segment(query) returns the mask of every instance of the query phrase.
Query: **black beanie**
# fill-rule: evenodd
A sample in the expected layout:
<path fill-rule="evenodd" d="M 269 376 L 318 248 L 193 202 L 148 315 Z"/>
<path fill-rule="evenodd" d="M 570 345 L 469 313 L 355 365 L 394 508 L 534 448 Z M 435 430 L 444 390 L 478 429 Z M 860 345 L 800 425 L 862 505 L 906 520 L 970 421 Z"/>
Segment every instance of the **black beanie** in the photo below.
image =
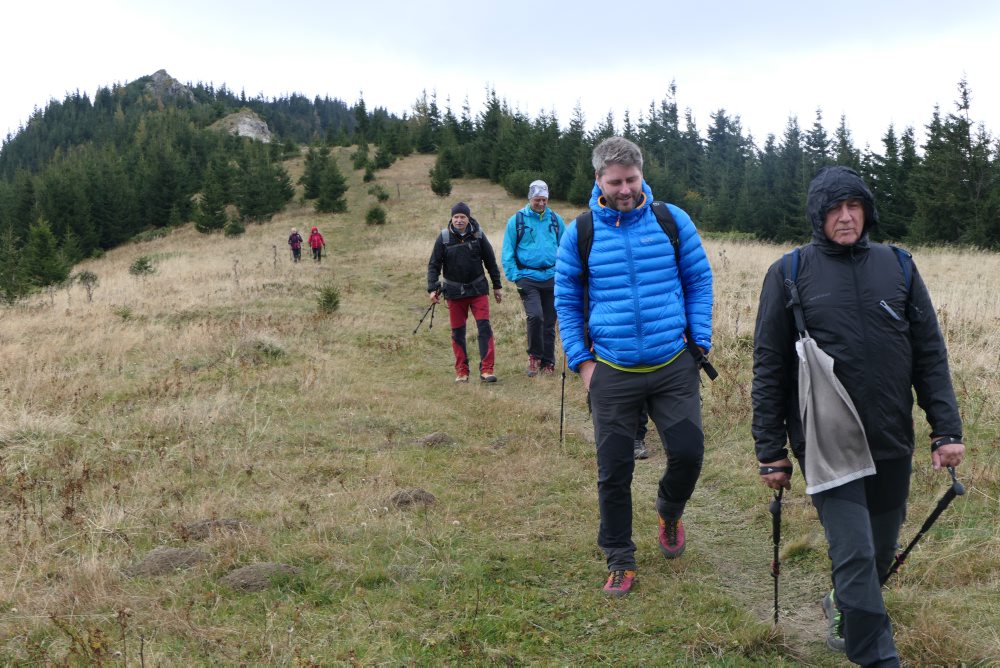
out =
<path fill-rule="evenodd" d="M 458 213 L 462 213 L 471 219 L 471 212 L 470 208 L 465 202 L 459 202 L 453 206 L 451 210 L 451 215 L 453 216 Z"/>

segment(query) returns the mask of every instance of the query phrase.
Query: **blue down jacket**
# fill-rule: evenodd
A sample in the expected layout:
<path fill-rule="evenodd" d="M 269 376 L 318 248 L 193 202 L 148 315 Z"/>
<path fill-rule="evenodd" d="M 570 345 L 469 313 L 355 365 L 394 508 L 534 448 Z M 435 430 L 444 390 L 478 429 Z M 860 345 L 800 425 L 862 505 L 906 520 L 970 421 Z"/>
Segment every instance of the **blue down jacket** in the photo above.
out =
<path fill-rule="evenodd" d="M 614 365 L 627 368 L 659 365 L 667 362 L 685 347 L 684 330 L 688 325 L 696 343 L 707 351 L 711 348 L 713 293 L 712 272 L 698 233 L 689 216 L 677 206 L 668 205 L 677 224 L 680 243 L 680 268 L 676 262 L 673 248 L 651 210 L 652 192 L 643 181 L 643 197 L 639 207 L 624 214 L 605 206 L 600 190 L 595 183 L 590 204 L 594 219 L 594 238 L 589 260 L 589 285 L 582 285 L 576 221 L 570 223 L 562 238 L 557 256 L 555 284 L 555 301 L 561 337 L 569 368 L 577 372 L 580 363 L 597 357 Z M 583 292 L 586 288 L 590 291 L 588 323 L 594 351 L 586 349 L 584 335 Z"/>

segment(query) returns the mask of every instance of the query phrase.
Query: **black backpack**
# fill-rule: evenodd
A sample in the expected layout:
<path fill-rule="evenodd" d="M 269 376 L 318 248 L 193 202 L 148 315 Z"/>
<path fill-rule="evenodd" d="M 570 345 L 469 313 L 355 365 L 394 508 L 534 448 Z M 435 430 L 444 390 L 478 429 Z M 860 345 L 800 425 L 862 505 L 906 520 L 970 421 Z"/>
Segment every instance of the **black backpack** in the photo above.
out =
<path fill-rule="evenodd" d="M 450 245 L 450 240 L 451 234 L 450 229 L 447 227 L 441 230 L 440 239 L 441 237 L 442 244 L 446 247 Z M 484 236 L 481 230 L 478 226 L 473 233 L 473 238 L 477 240 L 481 239 Z"/>
<path fill-rule="evenodd" d="M 592 346 L 587 323 L 589 316 L 589 257 L 593 243 L 594 231 L 593 211 L 589 209 L 576 217 L 578 251 L 581 264 L 580 280 L 583 287 L 583 310 L 585 343 L 588 349 Z M 655 201 L 651 203 L 651 208 L 661 228 L 668 238 L 674 251 L 676 265 L 680 273 L 680 247 L 679 234 L 676 222 L 665 202 Z M 712 381 L 719 375 L 695 343 L 689 329 L 685 327 L 686 346 L 694 357 L 697 363 Z"/>
<path fill-rule="evenodd" d="M 781 271 L 787 299 L 786 307 L 792 310 L 796 328 L 800 335 L 806 334 L 805 319 L 796 283 L 801 252 L 801 245 L 784 254 L 782 258 L 782 266 Z M 906 293 L 909 294 L 912 281 L 912 265 L 911 260 L 912 256 L 908 251 L 893 245 L 888 245 L 894 252 L 903 274 Z"/>

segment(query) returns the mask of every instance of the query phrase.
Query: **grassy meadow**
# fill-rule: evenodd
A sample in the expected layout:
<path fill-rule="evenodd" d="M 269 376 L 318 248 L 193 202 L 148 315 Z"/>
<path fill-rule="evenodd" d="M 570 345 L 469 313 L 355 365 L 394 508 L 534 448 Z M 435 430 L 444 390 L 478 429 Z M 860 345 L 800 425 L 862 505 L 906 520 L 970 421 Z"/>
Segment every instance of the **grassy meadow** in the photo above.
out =
<path fill-rule="evenodd" d="M 459 180 L 444 201 L 430 193 L 430 156 L 411 156 L 378 175 L 389 194 L 387 225 L 365 226 L 364 213 L 374 201 L 344 152 L 337 155 L 350 181 L 349 214 L 319 215 L 301 202 L 237 239 L 201 235 L 188 225 L 157 238 L 124 246 L 77 267 L 100 277 L 90 302 L 82 286 L 49 291 L 0 310 L 0 663 L 7 665 L 610 665 L 841 666 L 847 661 L 825 649 L 825 627 L 819 602 L 829 585 L 824 539 L 798 471 L 784 507 L 780 626 L 773 628 L 769 492 L 759 483 L 749 430 L 752 330 L 763 272 L 785 247 L 706 239 L 716 278 L 715 364 L 722 376 L 703 388 L 707 452 L 704 474 L 685 515 L 689 546 L 680 561 L 663 561 L 656 546 L 655 492 L 665 459 L 661 450 L 637 466 L 633 488 L 639 577 L 634 595 L 612 601 L 600 593 L 606 567 L 595 542 L 598 519 L 592 433 L 581 384 L 573 373 L 565 381 L 565 438 L 559 442 L 561 376 L 526 378 L 522 306 L 511 285 L 502 304 L 492 304 L 499 383 L 454 386 L 447 313 L 443 305 L 413 333 L 426 308 L 426 261 L 453 202 L 464 199 L 499 251 L 506 219 L 525 203 L 484 180 Z M 969 491 L 944 513 L 885 591 L 899 648 L 907 665 L 1000 665 L 1000 417 L 1000 255 L 947 248 L 916 248 L 915 260 L 931 290 L 947 338 L 970 451 L 958 473 Z M 922 447 L 915 466 L 910 515 L 900 537 L 907 543 L 951 482 Z M 329 255 L 320 263 L 291 263 L 286 240 L 291 226 L 305 233 L 314 225 L 326 236 Z M 245 566 L 271 575 L 256 592 L 231 575 Z M 339 290 L 339 310 L 329 315 L 317 308 L 320 288 Z M 152 259 L 156 273 L 138 278 L 127 270 L 140 255 Z M 150 553 L 166 557 L 167 569 L 154 570 Z M 551 202 L 568 219 L 577 207 Z M 928 432 L 918 411 L 917 433 Z M 468 350 L 477 356 L 472 326 Z M 288 167 L 297 179 L 301 160 Z"/>

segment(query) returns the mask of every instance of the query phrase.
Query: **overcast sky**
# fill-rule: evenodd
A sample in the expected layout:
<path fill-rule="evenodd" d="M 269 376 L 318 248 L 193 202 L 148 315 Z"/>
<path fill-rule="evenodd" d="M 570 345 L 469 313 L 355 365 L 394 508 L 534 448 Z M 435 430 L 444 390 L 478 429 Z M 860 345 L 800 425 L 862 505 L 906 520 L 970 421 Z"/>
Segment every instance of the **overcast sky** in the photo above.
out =
<path fill-rule="evenodd" d="M 671 81 L 676 82 L 678 106 L 691 109 L 702 134 L 718 109 L 741 117 L 743 127 L 761 146 L 767 134 L 781 135 L 791 115 L 804 131 L 811 127 L 818 107 L 831 136 L 843 113 L 857 146 L 882 150 L 880 139 L 892 122 L 899 131 L 913 125 L 920 139 L 937 103 L 945 114 L 954 109 L 958 83 L 964 76 L 972 92 L 971 116 L 995 135 L 1000 134 L 1000 92 L 996 65 L 1000 60 L 1000 2 L 983 0 L 842 0 L 831 4 L 802 0 L 687 2 L 546 2 L 423 0 L 412 2 L 285 0 L 130 2 L 123 0 L 33 2 L 19 1 L 0 8 L 3 37 L 0 42 L 0 132 L 4 136 L 26 122 L 33 110 L 78 89 L 92 97 L 97 87 L 128 82 L 163 68 L 182 82 L 204 82 L 270 98 L 296 93 L 334 97 L 353 105 L 362 92 L 368 109 L 379 106 L 398 114 L 409 111 L 423 90 L 437 94 L 442 109 L 449 99 L 457 115 L 467 98 L 474 114 L 481 112 L 487 87 L 533 118 L 541 111 L 554 111 L 564 128 L 579 103 L 590 128 L 612 111 L 619 128 L 626 108 L 634 121 L 666 96 Z"/>

